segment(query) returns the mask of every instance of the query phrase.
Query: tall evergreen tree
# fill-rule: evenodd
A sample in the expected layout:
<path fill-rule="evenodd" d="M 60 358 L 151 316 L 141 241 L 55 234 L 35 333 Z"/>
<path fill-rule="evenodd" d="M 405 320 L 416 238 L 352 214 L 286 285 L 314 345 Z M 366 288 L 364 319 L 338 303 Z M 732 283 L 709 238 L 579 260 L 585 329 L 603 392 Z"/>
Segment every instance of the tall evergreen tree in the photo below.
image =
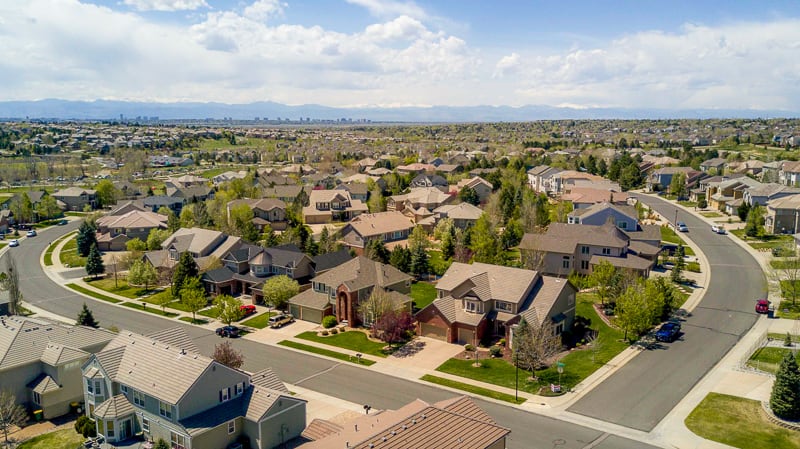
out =
<path fill-rule="evenodd" d="M 88 255 L 85 267 L 87 274 L 96 278 L 99 274 L 103 274 L 105 271 L 105 267 L 102 258 L 101 254 L 95 243 L 91 248 Z"/>
<path fill-rule="evenodd" d="M 172 296 L 176 297 L 180 297 L 180 293 L 183 286 L 187 279 L 199 276 L 199 267 L 190 253 L 187 251 L 181 254 L 178 264 L 175 268 L 172 279 Z"/>
<path fill-rule="evenodd" d="M 390 264 L 394 267 L 403 272 L 409 273 L 410 267 L 411 255 L 410 250 L 406 247 L 398 245 L 391 251 L 390 258 Z"/>
<path fill-rule="evenodd" d="M 411 250 L 410 264 L 409 268 L 411 273 L 418 277 L 428 272 L 429 270 L 429 258 L 424 246 L 420 245 L 415 245 Z"/>
<path fill-rule="evenodd" d="M 86 303 L 83 303 L 83 307 L 79 313 L 76 324 L 79 325 L 96 328 L 99 327 L 99 323 L 95 319 L 91 310 L 87 307 Z"/>
<path fill-rule="evenodd" d="M 774 414 L 780 418 L 794 421 L 800 419 L 800 372 L 795 357 L 791 351 L 787 351 L 782 360 L 776 375 L 770 399 L 770 407 Z"/>
<path fill-rule="evenodd" d="M 77 252 L 82 257 L 87 257 L 91 249 L 92 245 L 96 245 L 97 241 L 95 232 L 96 230 L 89 221 L 84 221 L 81 225 L 76 236 Z"/>

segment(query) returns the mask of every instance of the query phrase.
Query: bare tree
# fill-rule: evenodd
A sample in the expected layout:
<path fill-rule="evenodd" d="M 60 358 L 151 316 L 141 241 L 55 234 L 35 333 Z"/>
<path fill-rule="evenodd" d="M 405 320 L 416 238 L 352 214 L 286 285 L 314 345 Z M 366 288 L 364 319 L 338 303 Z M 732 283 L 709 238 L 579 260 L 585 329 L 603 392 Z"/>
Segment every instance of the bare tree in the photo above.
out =
<path fill-rule="evenodd" d="M 556 334 L 554 325 L 548 316 L 540 323 L 530 323 L 523 317 L 520 322 L 514 330 L 514 337 L 512 341 L 515 361 L 518 366 L 531 372 L 531 376 L 535 378 L 535 370 L 543 368 L 547 366 L 547 361 L 561 349 L 561 338 Z"/>
<path fill-rule="evenodd" d="M 779 285 L 783 296 L 791 300 L 793 306 L 800 295 L 800 257 L 797 256 L 792 244 L 784 248 L 780 248 L 781 254 L 793 254 L 789 257 L 780 259 L 773 261 L 780 265 L 774 266 L 768 274 L 768 277 Z"/>
<path fill-rule="evenodd" d="M 383 316 L 386 312 L 395 308 L 395 305 L 387 292 L 380 288 L 374 289 L 369 298 L 358 306 L 358 311 L 365 326 L 366 325 L 371 325 Z"/>
<path fill-rule="evenodd" d="M 236 369 L 240 368 L 244 362 L 244 357 L 241 351 L 236 350 L 233 346 L 230 341 L 225 341 L 225 342 L 215 345 L 214 351 L 212 358 L 216 361 L 226 366 Z"/>
<path fill-rule="evenodd" d="M 8 436 L 12 427 L 16 426 L 20 426 L 26 422 L 26 413 L 24 407 L 17 403 L 15 395 L 10 390 L 2 390 L 0 393 L 0 430 L 4 433 L 5 445 L 8 445 Z"/>

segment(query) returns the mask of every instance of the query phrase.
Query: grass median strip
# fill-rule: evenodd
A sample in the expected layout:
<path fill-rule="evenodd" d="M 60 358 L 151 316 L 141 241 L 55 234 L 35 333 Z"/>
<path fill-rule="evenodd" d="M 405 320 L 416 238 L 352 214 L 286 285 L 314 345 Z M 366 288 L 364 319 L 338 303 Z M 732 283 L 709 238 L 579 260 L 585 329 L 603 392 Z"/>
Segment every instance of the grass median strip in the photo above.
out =
<path fill-rule="evenodd" d="M 79 285 L 72 283 L 70 283 L 65 286 L 78 292 L 85 294 L 94 298 L 109 302 L 116 304 L 122 301 L 85 288 Z"/>
<path fill-rule="evenodd" d="M 284 340 L 277 343 L 280 345 L 329 357 L 348 362 L 368 366 L 372 365 L 376 362 L 362 358 L 359 361 L 350 355 L 313 346 L 303 344 L 288 340 Z"/>
<path fill-rule="evenodd" d="M 512 395 L 464 383 L 430 375 L 423 375 L 420 379 L 424 381 L 448 387 L 491 398 L 517 404 L 520 404 L 526 401 L 526 398 L 521 398 L 517 399 Z"/>
<path fill-rule="evenodd" d="M 388 344 L 381 342 L 375 342 L 368 339 L 364 332 L 352 331 L 341 332 L 334 335 L 324 336 L 320 336 L 315 332 L 311 331 L 302 333 L 295 336 L 297 338 L 312 341 L 326 345 L 333 346 L 379 357 L 387 357 L 387 353 L 382 350 Z"/>
<path fill-rule="evenodd" d="M 53 264 L 52 258 L 52 254 L 58 244 L 67 238 L 71 238 L 76 232 L 71 232 L 57 239 L 50 244 L 46 250 L 44 257 L 45 266 L 52 266 Z"/>
<path fill-rule="evenodd" d="M 185 317 L 187 316 L 179 318 L 180 322 L 181 321 L 187 322 L 191 324 L 207 324 L 209 320 L 201 319 L 193 319 L 190 317 Z"/>
<path fill-rule="evenodd" d="M 162 311 L 161 309 L 153 307 L 149 307 L 143 308 L 142 303 L 134 302 L 126 302 L 121 305 L 131 308 L 145 311 L 146 312 L 158 315 L 169 318 L 173 318 L 179 315 L 176 313 Z"/>

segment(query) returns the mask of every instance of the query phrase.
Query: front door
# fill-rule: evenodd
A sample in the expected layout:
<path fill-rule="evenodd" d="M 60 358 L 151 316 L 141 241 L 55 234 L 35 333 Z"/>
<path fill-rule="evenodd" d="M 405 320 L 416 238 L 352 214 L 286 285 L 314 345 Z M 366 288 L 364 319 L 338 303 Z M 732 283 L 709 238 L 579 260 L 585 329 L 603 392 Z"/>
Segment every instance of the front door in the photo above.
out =
<path fill-rule="evenodd" d="M 121 441 L 131 437 L 133 433 L 132 430 L 132 424 L 130 419 L 126 419 L 128 420 L 123 421 L 122 425 L 120 429 L 120 434 L 119 441 Z"/>

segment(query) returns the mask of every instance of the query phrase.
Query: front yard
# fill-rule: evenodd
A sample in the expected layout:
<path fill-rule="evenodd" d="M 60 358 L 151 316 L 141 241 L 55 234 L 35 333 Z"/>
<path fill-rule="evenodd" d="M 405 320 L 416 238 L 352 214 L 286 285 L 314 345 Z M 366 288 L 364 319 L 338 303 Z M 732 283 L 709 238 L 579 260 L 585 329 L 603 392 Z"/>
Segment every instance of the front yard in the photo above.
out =
<path fill-rule="evenodd" d="M 691 256 L 695 255 L 694 251 L 686 243 L 673 229 L 666 225 L 661 225 L 661 240 L 664 242 L 671 243 L 676 245 L 681 244 L 684 248 L 684 255 Z"/>
<path fill-rule="evenodd" d="M 582 381 L 629 346 L 623 341 L 623 332 L 610 327 L 597 315 L 593 306 L 595 295 L 587 293 L 580 293 L 577 298 L 576 315 L 590 319 L 589 328 L 598 332 L 597 337 L 591 344 L 575 349 L 558 360 L 566 366 L 560 380 L 564 391 L 573 387 Z M 481 367 L 473 367 L 474 360 L 464 360 L 453 358 L 436 368 L 438 371 L 514 389 L 516 370 L 513 364 L 503 359 L 480 359 Z M 551 384 L 558 384 L 559 375 L 555 366 L 537 372 L 538 381 L 529 380 L 530 373 L 520 370 L 519 375 L 519 386 L 521 390 L 534 394 L 539 394 Z"/>
<path fill-rule="evenodd" d="M 61 249 L 59 256 L 60 262 L 67 267 L 83 267 L 86 263 L 86 257 L 79 256 L 77 252 L 77 242 L 75 237 L 72 237 Z"/>
<path fill-rule="evenodd" d="M 790 235 L 765 235 L 760 238 L 754 238 L 746 236 L 744 229 L 736 229 L 730 231 L 730 233 L 749 244 L 753 248 L 758 250 L 763 249 L 770 249 L 782 247 L 788 244 L 793 244 L 793 237 Z"/>
<path fill-rule="evenodd" d="M 120 279 L 116 282 L 114 281 L 113 276 L 110 278 L 95 279 L 87 278 L 86 282 L 91 286 L 114 294 L 116 294 L 131 299 L 136 299 L 147 293 L 143 288 L 135 287 L 130 286 L 126 279 Z"/>
<path fill-rule="evenodd" d="M 294 337 L 302 339 L 363 353 L 381 357 L 387 357 L 388 353 L 384 349 L 387 345 L 386 343 L 369 340 L 366 334 L 360 331 L 351 330 L 333 335 L 325 336 L 320 336 L 315 332 L 311 331 L 302 333 Z"/>
<path fill-rule="evenodd" d="M 778 426 L 767 420 L 759 402 L 752 400 L 716 393 L 709 393 L 703 400 L 690 414 L 685 421 L 686 426 L 697 435 L 707 439 L 742 449 L 757 448 L 784 449 L 800 449 L 800 439 L 795 432 Z"/>
<path fill-rule="evenodd" d="M 278 313 L 273 311 L 272 312 L 264 313 L 249 319 L 241 322 L 242 325 L 257 328 L 262 329 L 268 326 L 270 317 Z"/>
<path fill-rule="evenodd" d="M 747 365 L 758 370 L 774 374 L 776 373 L 781 362 L 785 354 L 793 350 L 792 348 L 784 347 L 762 347 L 754 352 L 748 361 Z"/>

